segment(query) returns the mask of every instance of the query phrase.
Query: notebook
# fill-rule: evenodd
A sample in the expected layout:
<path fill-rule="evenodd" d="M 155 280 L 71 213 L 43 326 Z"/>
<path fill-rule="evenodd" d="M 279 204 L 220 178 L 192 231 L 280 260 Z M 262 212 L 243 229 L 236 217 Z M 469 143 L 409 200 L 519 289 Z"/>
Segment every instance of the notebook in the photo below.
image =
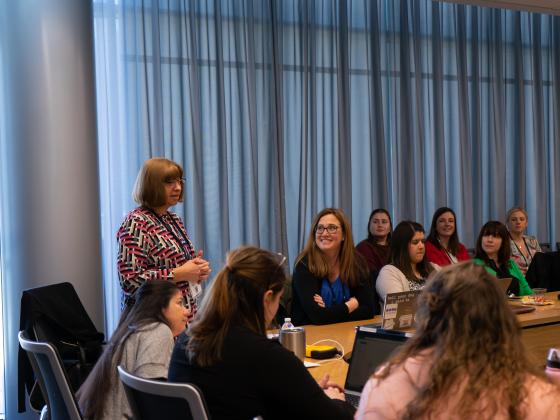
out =
<path fill-rule="evenodd" d="M 390 293 L 386 295 L 383 308 L 382 323 L 382 328 L 386 330 L 403 330 L 412 329 L 414 326 L 414 319 L 417 307 L 417 298 L 422 291 L 419 290 L 415 291 L 410 291 L 394 293 Z"/>
<path fill-rule="evenodd" d="M 397 331 L 389 331 L 369 326 L 361 326 L 357 328 L 351 359 L 350 359 L 345 385 L 346 401 L 357 407 L 363 388 L 373 372 L 404 342 L 411 336 L 411 334 Z"/>

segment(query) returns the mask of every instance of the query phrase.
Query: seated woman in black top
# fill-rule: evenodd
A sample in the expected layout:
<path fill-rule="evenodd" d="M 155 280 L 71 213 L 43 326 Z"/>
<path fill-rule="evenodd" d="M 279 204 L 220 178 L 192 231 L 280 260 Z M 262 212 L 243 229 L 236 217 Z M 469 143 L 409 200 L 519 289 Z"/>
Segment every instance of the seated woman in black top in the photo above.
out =
<path fill-rule="evenodd" d="M 266 419 L 309 418 L 329 418 L 351 419 L 354 409 L 344 401 L 344 394 L 336 387 L 324 380 L 320 387 L 297 357 L 278 343 L 266 338 L 266 327 L 274 318 L 284 289 L 285 277 L 283 266 L 285 259 L 267 251 L 252 247 L 244 247 L 233 251 L 228 255 L 225 267 L 220 272 L 208 290 L 194 320 L 189 326 L 188 331 L 179 337 L 173 352 L 169 370 L 168 380 L 172 382 L 186 382 L 196 384 L 202 391 L 212 419 L 250 419 L 260 415 Z"/>
<path fill-rule="evenodd" d="M 350 225 L 340 209 L 326 208 L 315 217 L 305 248 L 297 258 L 292 280 L 293 291 L 292 312 L 292 320 L 296 325 L 313 324 L 325 324 L 372 318 L 375 313 L 377 299 L 369 270 L 362 256 L 355 252 Z"/>

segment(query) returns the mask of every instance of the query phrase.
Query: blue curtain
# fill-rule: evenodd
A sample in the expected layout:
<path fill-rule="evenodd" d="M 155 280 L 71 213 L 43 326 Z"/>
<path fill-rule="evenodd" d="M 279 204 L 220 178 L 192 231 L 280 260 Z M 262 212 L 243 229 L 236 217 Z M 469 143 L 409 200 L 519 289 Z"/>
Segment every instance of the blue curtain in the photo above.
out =
<path fill-rule="evenodd" d="M 544 242 L 554 243 L 560 236 L 557 222 L 560 211 L 560 150 L 557 142 L 560 118 L 560 21 L 558 17 L 421 0 L 409 1 L 305 0 L 94 0 L 99 142 L 101 181 L 104 269 L 109 330 L 117 321 L 119 289 L 115 265 L 116 246 L 115 233 L 125 214 L 134 207 L 130 194 L 135 177 L 144 159 L 164 155 L 184 165 L 187 178 L 185 202 L 176 208 L 196 246 L 204 250 L 216 273 L 227 251 L 242 244 L 253 244 L 286 254 L 292 264 L 303 245 L 313 216 L 325 206 L 342 207 L 352 221 L 356 241 L 366 236 L 367 218 L 373 207 L 387 207 L 396 221 L 408 218 L 429 225 L 433 211 L 444 204 L 456 209 L 460 240 L 471 248 L 482 224 L 490 219 L 504 220 L 507 208 L 521 204 L 529 210 L 529 232 Z"/>

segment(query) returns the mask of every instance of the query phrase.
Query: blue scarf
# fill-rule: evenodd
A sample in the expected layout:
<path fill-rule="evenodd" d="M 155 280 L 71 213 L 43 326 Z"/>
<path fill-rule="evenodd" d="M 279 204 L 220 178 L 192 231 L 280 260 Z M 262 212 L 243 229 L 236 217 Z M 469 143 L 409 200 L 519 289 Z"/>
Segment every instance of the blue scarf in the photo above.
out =
<path fill-rule="evenodd" d="M 341 304 L 347 301 L 350 297 L 350 291 L 348 286 L 342 282 L 339 275 L 334 283 L 330 283 L 328 279 L 323 279 L 320 294 L 326 307 L 332 307 L 330 306 Z"/>

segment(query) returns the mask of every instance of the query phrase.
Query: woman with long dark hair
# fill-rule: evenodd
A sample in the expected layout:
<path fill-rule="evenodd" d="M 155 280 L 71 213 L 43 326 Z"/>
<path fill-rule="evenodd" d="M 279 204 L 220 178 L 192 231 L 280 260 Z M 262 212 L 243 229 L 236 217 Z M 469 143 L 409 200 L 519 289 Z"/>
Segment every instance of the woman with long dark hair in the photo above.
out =
<path fill-rule="evenodd" d="M 433 270 L 439 268 L 438 266 L 429 262 L 425 254 L 425 239 L 423 226 L 418 223 L 411 221 L 404 221 L 399 223 L 393 232 L 391 243 L 390 264 L 384 266 L 379 273 L 376 283 L 376 288 L 380 299 L 384 301 L 387 294 L 421 289 L 424 285 L 428 277 Z"/>
<path fill-rule="evenodd" d="M 363 255 L 369 267 L 370 271 L 377 273 L 382 267 L 388 263 L 391 238 L 392 224 L 391 218 L 389 212 L 381 207 L 372 211 L 369 218 L 368 225 L 368 235 L 366 239 L 362 241 L 356 246 L 356 250 Z"/>
<path fill-rule="evenodd" d="M 416 332 L 387 363 L 375 372 L 364 388 L 356 419 L 545 419 L 560 419 L 560 388 L 545 377 L 527 358 L 518 323 L 498 285 L 483 268 L 469 261 L 443 268 L 429 281 L 420 295 L 416 315 Z"/>
<path fill-rule="evenodd" d="M 122 315 L 118 325 L 103 353 L 77 394 L 79 405 L 86 420 L 107 420 L 132 418 L 132 414 L 125 395 L 123 387 L 118 378 L 117 366 L 121 364 L 129 373 L 146 378 L 166 378 L 175 336 L 184 330 L 188 312 L 184 306 L 182 294 L 175 284 L 171 282 L 154 280 L 143 284 L 136 292 Z"/>
<path fill-rule="evenodd" d="M 506 227 L 500 221 L 488 221 L 482 228 L 479 234 L 476 245 L 476 256 L 474 260 L 477 264 L 483 265 L 490 274 L 499 278 L 512 278 L 508 292 L 518 296 L 529 295 L 533 293 L 517 263 L 511 257 L 510 238 Z"/>
<path fill-rule="evenodd" d="M 429 261 L 440 266 L 444 266 L 462 261 L 469 260 L 470 258 L 464 245 L 459 242 L 458 234 L 456 224 L 456 217 L 455 213 L 451 208 L 445 207 L 441 207 L 435 211 L 432 220 L 429 234 L 426 243 L 426 254 Z"/>
<path fill-rule="evenodd" d="M 201 389 L 210 412 L 212 419 L 250 419 L 260 415 L 266 419 L 312 418 L 330 418 L 351 419 L 353 412 L 352 408 L 343 401 L 344 395 L 325 378 L 319 386 L 297 357 L 278 343 L 267 338 L 266 330 L 275 317 L 285 286 L 284 257 L 255 247 L 243 247 L 230 252 L 223 267 L 206 293 L 198 313 L 186 332 L 180 336 L 174 349 L 169 371 L 169 381 L 193 383 Z"/>
<path fill-rule="evenodd" d="M 325 324 L 372 318 L 375 313 L 377 301 L 371 275 L 363 258 L 354 248 L 350 224 L 341 210 L 332 208 L 326 208 L 317 214 L 313 221 L 311 230 L 305 247 L 297 258 L 292 279 L 293 292 L 292 309 L 292 320 L 296 325 L 313 324 Z"/>

